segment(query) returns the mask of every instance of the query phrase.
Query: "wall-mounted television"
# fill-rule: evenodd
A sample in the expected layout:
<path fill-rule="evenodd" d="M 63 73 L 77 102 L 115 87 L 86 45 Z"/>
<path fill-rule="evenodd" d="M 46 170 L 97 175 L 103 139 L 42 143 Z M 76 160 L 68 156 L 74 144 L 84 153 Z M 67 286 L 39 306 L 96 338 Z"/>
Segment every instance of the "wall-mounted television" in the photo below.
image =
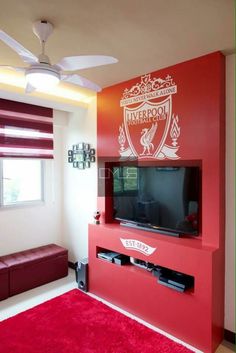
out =
<path fill-rule="evenodd" d="M 122 225 L 141 228 L 175 236 L 179 236 L 183 234 L 187 234 L 196 236 L 199 235 L 200 181 L 200 172 L 199 167 L 187 166 L 166 167 L 142 166 L 124 165 L 126 166 L 113 166 L 113 218 L 120 221 Z"/>

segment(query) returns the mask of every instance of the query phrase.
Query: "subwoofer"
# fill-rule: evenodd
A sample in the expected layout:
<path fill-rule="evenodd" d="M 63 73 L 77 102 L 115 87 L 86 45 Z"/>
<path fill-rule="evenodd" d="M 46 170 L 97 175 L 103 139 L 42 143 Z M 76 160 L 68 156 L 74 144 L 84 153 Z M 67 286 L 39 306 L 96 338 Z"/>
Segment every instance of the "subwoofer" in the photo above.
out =
<path fill-rule="evenodd" d="M 88 291 L 88 258 L 86 258 L 80 261 L 81 262 L 76 263 L 76 280 L 78 284 L 78 288 L 83 291 L 86 292 Z"/>

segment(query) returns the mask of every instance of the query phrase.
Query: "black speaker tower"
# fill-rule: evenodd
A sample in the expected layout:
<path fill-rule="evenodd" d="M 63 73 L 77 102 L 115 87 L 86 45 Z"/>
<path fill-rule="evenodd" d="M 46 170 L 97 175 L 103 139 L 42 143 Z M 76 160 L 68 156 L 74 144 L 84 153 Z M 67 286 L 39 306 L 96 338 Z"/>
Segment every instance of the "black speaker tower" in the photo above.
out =
<path fill-rule="evenodd" d="M 81 262 L 76 263 L 76 269 L 75 267 L 76 275 L 76 280 L 78 284 L 78 288 L 83 291 L 86 292 L 88 291 L 88 258 L 86 258 L 80 261 Z"/>

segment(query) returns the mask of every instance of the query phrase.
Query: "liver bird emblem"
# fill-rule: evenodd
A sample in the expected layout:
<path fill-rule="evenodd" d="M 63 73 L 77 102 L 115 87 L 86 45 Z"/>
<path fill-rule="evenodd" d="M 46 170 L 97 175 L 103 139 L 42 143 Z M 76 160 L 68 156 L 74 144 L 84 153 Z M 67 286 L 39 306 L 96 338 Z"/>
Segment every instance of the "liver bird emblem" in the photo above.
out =
<path fill-rule="evenodd" d="M 152 141 L 155 135 L 157 128 L 157 122 L 155 123 L 153 123 L 150 129 L 146 128 L 142 129 L 141 134 L 142 135 L 140 141 L 141 144 L 144 148 L 142 153 L 140 154 L 141 156 L 146 155 L 152 155 L 151 149 L 152 151 L 154 148 Z"/>

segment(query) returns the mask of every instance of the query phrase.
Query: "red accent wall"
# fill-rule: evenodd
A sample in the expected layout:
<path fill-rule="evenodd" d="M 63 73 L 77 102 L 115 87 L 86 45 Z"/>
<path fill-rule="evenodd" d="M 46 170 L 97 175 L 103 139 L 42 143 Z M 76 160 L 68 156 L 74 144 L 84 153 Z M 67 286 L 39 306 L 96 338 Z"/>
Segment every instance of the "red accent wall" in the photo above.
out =
<path fill-rule="evenodd" d="M 178 139 L 178 159 L 150 159 L 157 165 L 197 165 L 201 167 L 202 181 L 201 231 L 199 238 L 189 239 L 184 238 L 176 239 L 167 236 L 155 235 L 144 231 L 126 230 L 116 224 L 107 224 L 112 222 L 111 196 L 98 195 L 98 208 L 102 213 L 101 219 L 104 224 L 100 227 L 91 226 L 89 244 L 89 279 L 90 291 L 116 304 L 206 352 L 214 352 L 223 337 L 224 311 L 224 244 L 225 206 L 224 202 L 225 168 L 225 57 L 219 52 L 210 54 L 151 73 L 151 77 L 164 78 L 169 74 L 177 86 L 177 93 L 172 95 L 172 112 L 179 117 L 180 135 Z M 132 268 L 128 270 L 122 266 L 118 268 L 111 264 L 104 264 L 96 255 L 99 247 L 124 253 L 129 256 L 135 256 L 132 251 L 122 250 L 119 239 L 121 233 L 123 237 L 134 237 L 159 249 L 153 257 L 153 262 L 195 276 L 195 288 L 193 293 L 180 296 L 169 289 L 157 287 L 145 274 L 136 273 Z M 124 119 L 123 112 L 120 102 L 125 88 L 129 89 L 140 81 L 141 76 L 104 89 L 98 96 L 98 156 L 100 160 L 118 160 L 120 144 L 118 140 L 119 128 Z M 128 282 L 123 279 L 128 279 L 130 291 L 126 292 L 123 286 Z M 152 99 L 151 102 L 161 102 L 165 97 Z M 163 304 L 156 306 L 156 299 Z M 172 144 L 168 135 L 167 144 Z M 112 286 L 107 282 L 112 280 Z M 139 104 L 132 104 L 133 108 Z"/>
<path fill-rule="evenodd" d="M 219 246 L 223 242 L 224 216 L 224 169 L 225 135 L 224 93 L 225 89 L 225 57 L 219 52 L 211 54 L 163 69 L 152 73 L 150 76 L 164 78 L 170 74 L 177 86 L 177 93 L 172 96 L 172 110 L 174 114 L 178 115 L 181 132 L 178 140 L 179 148 L 178 152 L 179 158 L 178 162 L 183 163 L 191 161 L 202 165 L 202 236 L 204 244 Z M 105 157 L 109 158 L 119 157 L 118 151 L 120 146 L 118 141 L 119 127 L 123 121 L 123 109 L 119 104 L 125 89 L 130 88 L 140 81 L 140 77 L 134 79 L 106 88 L 98 96 L 98 157 Z M 99 209 L 105 213 L 105 202 L 101 199 L 99 203 Z M 162 101 L 165 97 L 152 100 L 152 102 Z M 163 161 L 156 160 L 156 164 L 163 164 Z M 164 164 L 172 161 L 164 159 Z"/>

